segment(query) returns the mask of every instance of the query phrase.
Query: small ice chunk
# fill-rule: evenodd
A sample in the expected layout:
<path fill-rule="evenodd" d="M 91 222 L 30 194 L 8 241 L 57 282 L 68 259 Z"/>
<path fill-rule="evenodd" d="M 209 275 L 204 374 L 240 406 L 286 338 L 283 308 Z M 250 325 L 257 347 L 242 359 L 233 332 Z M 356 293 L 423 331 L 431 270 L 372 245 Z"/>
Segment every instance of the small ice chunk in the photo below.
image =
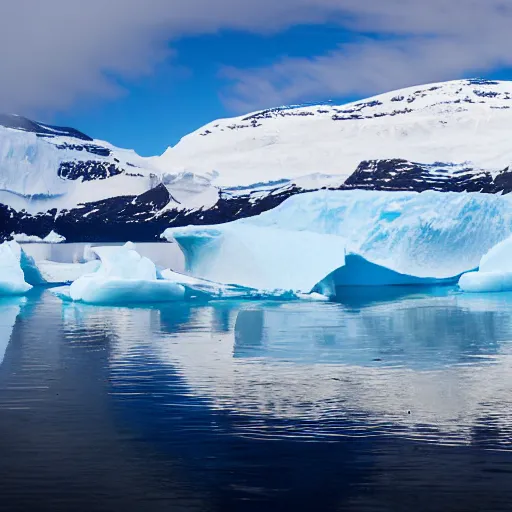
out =
<path fill-rule="evenodd" d="M 38 236 L 34 235 L 28 235 L 24 233 L 16 233 L 12 232 L 11 235 L 12 240 L 19 243 L 39 243 L 43 242 L 43 239 Z"/>
<path fill-rule="evenodd" d="M 43 242 L 48 243 L 62 243 L 66 241 L 66 238 L 52 230 L 43 240 Z"/>
<path fill-rule="evenodd" d="M 52 230 L 46 237 L 42 238 L 36 235 L 28 235 L 24 233 L 11 233 L 11 238 L 15 241 L 19 243 L 62 243 L 67 239 Z"/>
<path fill-rule="evenodd" d="M 481 259 L 478 271 L 465 273 L 461 277 L 458 284 L 461 290 L 468 292 L 497 292 L 512 291 L 512 236 L 496 245 L 488 252 Z"/>
<path fill-rule="evenodd" d="M 462 275 L 458 283 L 461 290 L 465 292 L 499 292 L 512 291 L 512 272 L 470 272 Z"/>

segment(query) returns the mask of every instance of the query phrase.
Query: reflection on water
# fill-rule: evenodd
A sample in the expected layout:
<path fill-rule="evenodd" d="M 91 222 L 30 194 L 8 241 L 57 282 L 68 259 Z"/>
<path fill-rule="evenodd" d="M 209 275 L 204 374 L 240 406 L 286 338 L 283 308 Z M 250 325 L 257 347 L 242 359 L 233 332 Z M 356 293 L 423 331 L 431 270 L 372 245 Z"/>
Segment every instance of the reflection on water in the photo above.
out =
<path fill-rule="evenodd" d="M 11 337 L 12 333 L 17 317 L 21 310 L 21 306 L 25 303 L 25 299 L 20 297 L 0 297 L 0 365 L 3 361 L 6 349 Z"/>
<path fill-rule="evenodd" d="M 0 374 L 0 507 L 58 510 L 383 510 L 509 510 L 512 497 L 510 485 L 512 422 L 512 295 L 461 295 L 450 289 L 408 289 L 367 290 L 339 297 L 339 303 L 248 303 L 172 304 L 114 309 L 61 302 L 47 293 L 33 293 L 25 303 L 0 302 L 0 347 L 6 347 Z"/>

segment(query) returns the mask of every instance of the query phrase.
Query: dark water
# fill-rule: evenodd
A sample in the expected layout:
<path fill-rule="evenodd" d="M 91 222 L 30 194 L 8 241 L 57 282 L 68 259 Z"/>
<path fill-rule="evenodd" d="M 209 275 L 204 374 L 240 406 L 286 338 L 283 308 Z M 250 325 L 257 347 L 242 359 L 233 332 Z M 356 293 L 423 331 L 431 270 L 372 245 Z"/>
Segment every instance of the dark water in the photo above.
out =
<path fill-rule="evenodd" d="M 137 308 L 106 308 L 62 303 L 47 292 L 36 292 L 25 300 L 0 300 L 0 362 L 0 422 L 0 510 L 97 511 L 124 510 L 161 511 L 487 511 L 512 509 L 512 295 L 468 296 L 445 290 L 390 289 L 347 291 L 337 304 L 307 303 L 259 303 L 171 304 Z"/>

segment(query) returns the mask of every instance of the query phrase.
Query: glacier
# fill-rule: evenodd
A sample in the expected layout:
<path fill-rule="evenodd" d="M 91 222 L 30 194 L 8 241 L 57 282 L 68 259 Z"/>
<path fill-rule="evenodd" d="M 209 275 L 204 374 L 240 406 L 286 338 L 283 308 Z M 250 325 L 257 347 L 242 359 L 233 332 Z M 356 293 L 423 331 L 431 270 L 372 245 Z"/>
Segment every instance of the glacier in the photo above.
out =
<path fill-rule="evenodd" d="M 184 252 L 188 271 L 202 278 L 224 283 L 237 283 L 256 288 L 281 287 L 306 292 L 314 290 L 328 295 L 337 286 L 368 286 L 372 285 L 456 283 L 461 274 L 478 268 L 482 255 L 512 233 L 512 199 L 507 196 L 474 193 L 400 192 L 364 191 L 360 190 L 338 191 L 325 190 L 293 196 L 276 208 L 254 217 L 216 226 L 191 226 L 167 229 L 162 236 L 178 243 Z"/>
<path fill-rule="evenodd" d="M 141 157 L 132 151 L 117 148 L 105 142 L 92 139 L 73 130 L 49 131 L 46 127 L 17 116 L 10 116 L 8 126 L 1 124 L 6 120 L 4 115 L 0 121 L 0 163 L 2 170 L 0 177 L 0 192 L 1 202 L 17 209 L 23 208 L 33 212 L 46 211 L 52 208 L 72 208 L 84 202 L 131 194 L 140 194 L 150 189 L 154 180 L 151 176 L 152 169 L 148 159 Z M 62 169 L 75 166 L 89 168 L 94 164 L 108 169 L 117 166 L 123 172 L 108 179 L 94 180 L 80 179 L 62 174 Z M 12 122 L 18 119 L 34 124 L 28 128 Z M 124 169 L 137 168 L 137 173 L 128 174 Z"/>
<path fill-rule="evenodd" d="M 25 276 L 21 266 L 22 252 L 21 247 L 15 242 L 5 242 L 0 245 L 0 296 L 23 295 L 33 287 L 25 281 Z"/>
<path fill-rule="evenodd" d="M 512 236 L 499 243 L 483 256 L 479 265 L 478 271 L 470 272 L 463 274 L 458 283 L 461 290 L 467 292 L 497 292 L 512 291 Z"/>
<path fill-rule="evenodd" d="M 128 242 L 123 246 L 95 247 L 90 249 L 99 257 L 101 263 L 97 271 L 81 276 L 68 287 L 56 288 L 52 290 L 56 295 L 66 300 L 70 300 L 93 304 L 110 305 L 132 303 L 172 301 L 183 299 L 185 291 L 184 287 L 171 281 L 157 279 L 157 270 L 153 262 L 149 259 L 141 256 L 137 253 L 135 244 Z"/>

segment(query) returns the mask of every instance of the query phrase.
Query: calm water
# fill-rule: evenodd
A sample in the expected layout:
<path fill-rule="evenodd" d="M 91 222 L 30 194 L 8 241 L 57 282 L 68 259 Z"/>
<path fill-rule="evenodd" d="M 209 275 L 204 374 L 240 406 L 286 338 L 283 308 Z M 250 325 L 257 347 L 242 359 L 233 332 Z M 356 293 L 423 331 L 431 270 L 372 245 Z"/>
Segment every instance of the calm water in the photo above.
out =
<path fill-rule="evenodd" d="M 464 511 L 512 510 L 512 295 L 465 296 L 448 289 L 425 290 L 391 289 L 347 291 L 337 304 L 220 302 L 208 304 L 172 304 L 135 308 L 114 308 L 64 304 L 47 292 L 35 292 L 25 300 L 0 300 L 0 387 L 0 510 L 97 511 L 124 510 L 161 511 Z"/>

